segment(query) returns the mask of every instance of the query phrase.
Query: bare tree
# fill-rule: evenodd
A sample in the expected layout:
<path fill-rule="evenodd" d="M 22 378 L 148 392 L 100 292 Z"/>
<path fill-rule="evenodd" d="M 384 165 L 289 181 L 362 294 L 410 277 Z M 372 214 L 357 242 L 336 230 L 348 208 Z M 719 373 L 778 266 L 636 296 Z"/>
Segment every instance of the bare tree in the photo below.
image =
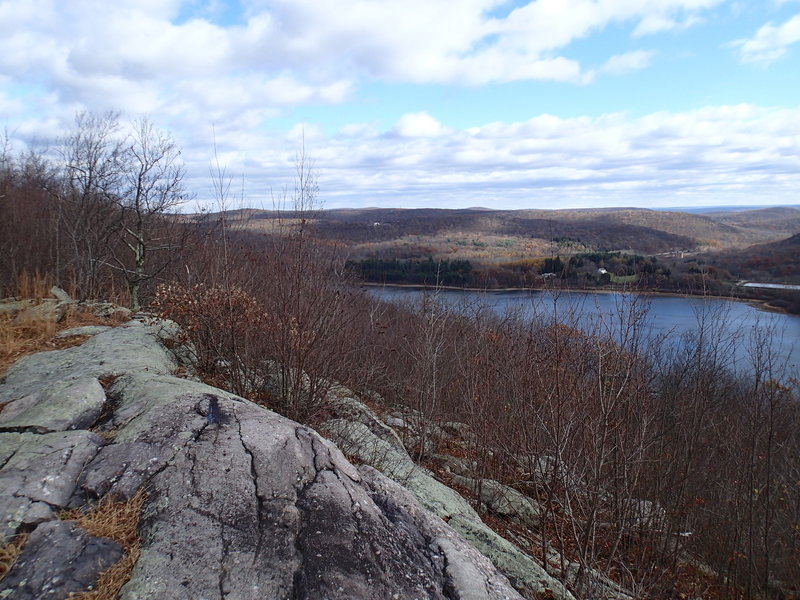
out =
<path fill-rule="evenodd" d="M 124 164 L 120 192 L 114 199 L 120 209 L 116 229 L 124 245 L 122 253 L 115 251 L 113 257 L 116 268 L 123 273 L 128 285 L 131 308 L 137 311 L 141 305 L 140 293 L 142 284 L 162 272 L 171 262 L 171 254 L 181 246 L 180 224 L 163 217 L 189 198 L 183 184 L 185 169 L 180 157 L 181 152 L 170 135 L 155 128 L 150 120 L 142 118 L 134 123 L 134 131 L 123 153 Z"/>
<path fill-rule="evenodd" d="M 60 240 L 56 245 L 59 250 L 63 243 L 66 256 L 56 255 L 56 275 L 60 282 L 66 276 L 73 278 L 76 288 L 83 297 L 95 296 L 98 291 L 99 270 L 108 258 L 109 225 L 116 208 L 115 201 L 122 179 L 123 159 L 123 140 L 119 135 L 119 114 L 114 112 L 100 114 L 81 112 L 76 115 L 73 130 L 58 144 L 64 170 L 61 187 L 57 196 L 56 232 Z"/>

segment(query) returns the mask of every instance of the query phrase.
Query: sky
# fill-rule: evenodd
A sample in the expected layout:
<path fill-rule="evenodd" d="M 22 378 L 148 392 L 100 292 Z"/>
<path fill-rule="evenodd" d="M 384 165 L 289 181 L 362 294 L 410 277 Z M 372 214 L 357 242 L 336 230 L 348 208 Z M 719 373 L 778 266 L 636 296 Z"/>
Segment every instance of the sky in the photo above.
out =
<path fill-rule="evenodd" d="M 800 0 L 0 0 L 0 121 L 14 150 L 52 152 L 81 111 L 120 111 L 126 121 L 146 116 L 176 139 L 187 167 L 186 186 L 195 198 L 184 210 L 216 208 L 210 171 L 218 165 L 232 184 L 225 204 L 270 209 L 291 196 L 296 162 L 301 153 L 319 178 L 319 202 L 323 207 L 566 208 L 609 206 L 670 207 L 800 204 Z"/>

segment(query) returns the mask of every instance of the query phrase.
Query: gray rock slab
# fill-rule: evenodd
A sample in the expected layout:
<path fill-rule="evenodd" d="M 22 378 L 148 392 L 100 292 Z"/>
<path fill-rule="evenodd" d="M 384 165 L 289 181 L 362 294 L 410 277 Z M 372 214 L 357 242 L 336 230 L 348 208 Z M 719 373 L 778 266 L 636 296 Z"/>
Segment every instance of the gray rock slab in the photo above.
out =
<path fill-rule="evenodd" d="M 125 375 L 112 384 L 109 393 L 116 398 L 117 406 L 107 425 L 114 441 L 100 449 L 96 456 L 84 469 L 79 479 L 75 497 L 71 501 L 71 506 L 78 506 L 90 499 L 110 494 L 126 498 L 131 498 L 142 485 L 160 471 L 192 442 L 208 424 L 207 414 L 210 397 L 225 402 L 244 402 L 244 400 L 205 384 L 166 376 Z"/>
<path fill-rule="evenodd" d="M 402 429 L 407 427 L 407 425 L 403 419 L 398 417 L 392 416 L 391 415 L 385 418 L 385 424 L 393 428 L 398 428 Z"/>
<path fill-rule="evenodd" d="M 98 435 L 82 430 L 43 434 L 21 433 L 0 433 L 0 457 L 5 457 L 0 466 L 0 537 L 6 541 L 22 524 L 34 522 L 41 517 L 41 506 L 35 507 L 35 503 L 43 503 L 52 507 L 66 507 L 76 487 L 79 478 L 84 468 L 96 454 L 103 441 Z"/>
<path fill-rule="evenodd" d="M 436 479 L 423 469 L 417 469 L 402 485 L 413 494 L 424 507 L 447 521 L 449 525 L 490 560 L 511 582 L 514 587 L 526 594 L 552 593 L 554 598 L 565 600 L 572 600 L 572 595 L 558 580 L 548 574 L 541 565 L 483 523 L 479 516 L 462 496 Z"/>
<path fill-rule="evenodd" d="M 367 425 L 358 421 L 350 421 L 346 419 L 333 419 L 323 424 L 320 429 L 348 455 L 356 458 L 361 462 L 373 466 L 398 481 L 404 481 L 417 467 L 404 448 L 379 436 Z"/>
<path fill-rule="evenodd" d="M 82 377 L 53 383 L 6 405 L 0 413 L 0 430 L 26 430 L 41 433 L 88 428 L 101 413 L 106 399 L 105 392 L 97 379 L 92 377 Z"/>
<path fill-rule="evenodd" d="M 131 579 L 121 591 L 121 600 L 152 598 L 222 598 L 373 599 L 520 598 L 499 573 L 477 554 L 464 551 L 462 563 L 448 567 L 445 550 L 454 556 L 463 550 L 452 530 L 447 538 L 456 550 L 414 526 L 415 521 L 402 506 L 376 500 L 374 490 L 331 442 L 305 427 L 252 404 L 218 396 L 217 401 L 224 420 L 213 424 L 196 420 L 198 409 L 206 410 L 204 397 L 184 394 L 172 397 L 169 406 L 187 419 L 183 429 L 194 431 L 179 451 L 149 480 L 150 500 L 145 509 L 142 529 L 143 549 Z M 478 587 L 500 591 L 474 596 L 475 578 L 482 578 L 483 568 L 489 578 Z M 136 429 L 137 441 L 142 441 L 148 429 Z M 453 592 L 453 581 L 462 581 L 462 592 Z M 420 514 L 425 511 L 411 499 Z"/>
<path fill-rule="evenodd" d="M 0 432 L 0 510 L 4 535 L 15 532 L 22 523 L 34 524 L 44 546 L 58 547 L 54 536 L 73 538 L 74 531 L 54 520 L 54 508 L 82 505 L 107 494 L 129 497 L 146 485 L 147 494 L 140 529 L 142 554 L 120 596 L 124 600 L 159 598 L 182 599 L 367 599 L 516 600 L 520 598 L 501 573 L 426 507 L 436 507 L 443 513 L 479 520 L 463 498 L 414 465 L 389 428 L 367 415 L 347 429 L 378 445 L 398 468 L 407 470 L 401 476 L 427 505 L 376 472 L 359 472 L 332 443 L 311 430 L 242 399 L 200 383 L 171 376 L 174 362 L 157 340 L 175 334 L 169 329 L 136 322 L 100 333 L 76 348 L 26 357 L 13 365 L 0 389 L 0 401 L 14 404 L 35 394 L 56 401 L 58 388 L 113 375 L 103 413 L 93 424 L 105 437 L 85 430 L 39 433 L 12 431 Z M 14 593 L 30 584 L 31 597 L 52 597 L 43 579 L 74 582 L 85 590 L 97 572 L 83 577 L 85 562 L 66 549 L 62 566 L 34 545 L 38 557 L 19 564 L 42 564 L 42 572 L 12 579 Z M 17 404 L 8 419 L 21 418 L 36 402 Z M 79 554 L 94 556 L 90 539 Z"/>
<path fill-rule="evenodd" d="M 92 325 L 86 326 L 72 328 L 60 331 L 56 336 L 58 338 L 65 338 L 79 336 L 92 336 L 109 330 L 113 327 L 100 325 Z"/>
<path fill-rule="evenodd" d="M 109 376 L 133 372 L 145 374 L 170 374 L 176 367 L 174 359 L 158 341 L 156 328 L 136 321 L 132 321 L 122 326 L 113 328 L 91 338 L 81 345 L 66 349 L 28 355 L 18 360 L 7 371 L 4 384 L 0 386 L 0 403 L 16 400 L 47 388 L 55 381 L 92 377 L 99 379 Z"/>
<path fill-rule="evenodd" d="M 468 489 L 479 495 L 480 499 L 489 510 L 498 515 L 512 518 L 524 525 L 535 529 L 539 527 L 541 520 L 541 508 L 537 502 L 511 487 L 490 479 L 475 479 L 454 474 L 453 483 Z"/>
<path fill-rule="evenodd" d="M 337 419 L 324 423 L 322 429 L 345 453 L 356 458 L 361 462 L 377 469 L 410 491 L 424 507 L 442 518 L 449 518 L 456 513 L 480 521 L 478 514 L 461 495 L 434 478 L 430 472 L 414 463 L 404 448 L 398 448 L 379 437 L 363 423 Z"/>
<path fill-rule="evenodd" d="M 50 521 L 39 526 L 31 533 L 24 549 L 8 574 L 0 583 L 0 598 L 12 598 L 16 600 L 64 600 L 72 593 L 90 589 L 96 582 L 99 574 L 121 558 L 124 552 L 118 544 L 109 539 L 93 537 L 73 523 L 62 521 Z"/>
<path fill-rule="evenodd" d="M 449 519 L 455 516 L 460 516 L 478 522 L 482 522 L 479 516 L 466 499 L 457 492 L 438 480 L 428 471 L 418 467 L 404 482 L 399 482 L 415 496 L 424 507 L 444 519 Z"/>
<path fill-rule="evenodd" d="M 500 536 L 481 522 L 456 515 L 447 522 L 455 530 L 459 533 L 492 562 L 509 580 L 515 588 L 528 596 L 544 594 L 560 599 L 573 600 L 572 594 L 556 579 L 548 574 L 541 565 L 510 542 Z"/>
<path fill-rule="evenodd" d="M 115 439 L 116 443 L 145 439 L 158 444 L 166 435 L 168 439 L 183 426 L 174 414 L 172 407 L 178 401 L 188 400 L 192 407 L 194 418 L 204 422 L 208 402 L 207 395 L 238 402 L 245 402 L 241 398 L 205 384 L 172 376 L 146 373 L 136 373 L 119 377 L 109 388 L 108 394 L 115 399 L 116 405 L 110 425 L 119 431 Z"/>
<path fill-rule="evenodd" d="M 393 516 L 397 528 L 420 532 L 427 543 L 444 559 L 448 590 L 454 597 L 473 600 L 492 598 L 516 598 L 520 596 L 504 576 L 500 576 L 492 563 L 439 518 L 421 507 L 413 495 L 400 485 L 371 467 L 361 466 L 359 470 L 365 483 L 369 488 L 374 501 L 381 506 L 384 513 Z"/>

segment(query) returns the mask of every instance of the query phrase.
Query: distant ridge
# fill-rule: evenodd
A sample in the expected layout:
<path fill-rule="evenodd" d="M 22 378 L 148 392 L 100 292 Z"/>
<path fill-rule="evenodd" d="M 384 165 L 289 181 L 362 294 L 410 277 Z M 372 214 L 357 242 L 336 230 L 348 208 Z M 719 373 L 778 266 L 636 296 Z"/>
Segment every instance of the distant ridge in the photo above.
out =
<path fill-rule="evenodd" d="M 730 207 L 698 207 L 688 210 L 671 207 L 660 209 L 629 208 L 535 209 L 497 210 L 481 207 L 462 209 L 427 208 L 338 208 L 315 212 L 309 216 L 318 236 L 352 245 L 357 252 L 366 256 L 373 252 L 402 256 L 506 253 L 523 256 L 544 252 L 555 243 L 569 243 L 587 248 L 648 254 L 742 249 L 754 244 L 774 242 L 787 238 L 800 231 L 800 210 L 791 206 Z M 263 230 L 270 219 L 296 217 L 296 213 L 244 209 L 227 214 L 244 216 L 245 227 L 254 231 Z M 187 217 L 202 223 L 219 218 L 212 214 Z"/>
<path fill-rule="evenodd" d="M 707 214 L 711 213 L 738 212 L 743 212 L 759 210 L 778 209 L 789 209 L 800 210 L 800 205 L 749 205 L 745 206 L 731 205 L 729 206 L 711 206 L 689 207 L 660 207 L 654 208 L 651 210 L 664 211 L 670 211 Z"/>

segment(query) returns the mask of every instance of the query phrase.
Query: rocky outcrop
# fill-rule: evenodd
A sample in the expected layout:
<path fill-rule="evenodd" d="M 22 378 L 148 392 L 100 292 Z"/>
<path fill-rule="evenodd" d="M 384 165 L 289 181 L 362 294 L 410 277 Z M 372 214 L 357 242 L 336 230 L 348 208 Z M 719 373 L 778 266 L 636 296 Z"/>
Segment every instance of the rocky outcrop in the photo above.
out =
<path fill-rule="evenodd" d="M 50 290 L 51 298 L 45 298 L 40 301 L 29 299 L 0 299 L 0 315 L 7 314 L 14 315 L 14 324 L 25 324 L 33 322 L 47 322 L 56 323 L 62 321 L 70 308 L 78 308 L 85 312 L 90 312 L 101 317 L 115 317 L 121 319 L 129 319 L 132 313 L 129 309 L 117 306 L 109 302 L 83 301 L 79 302 L 71 298 L 67 292 L 54 285 Z"/>
<path fill-rule="evenodd" d="M 348 398 L 340 397 L 333 407 L 338 417 L 327 422 L 322 428 L 347 454 L 376 468 L 408 490 L 424 507 L 444 520 L 491 561 L 507 577 L 517 590 L 529 597 L 550 597 L 567 600 L 573 599 L 570 592 L 556 579 L 548 574 L 539 563 L 487 526 L 465 498 L 439 480 L 429 471 L 415 464 L 403 447 L 396 442 L 397 434 L 378 419 L 370 409 L 353 397 Z M 491 480 L 484 480 L 488 498 L 496 508 L 502 507 L 508 515 L 516 505 L 520 513 L 513 513 L 522 520 L 536 521 L 539 516 L 534 503 L 514 490 Z M 476 481 L 462 476 L 462 484 L 477 485 Z"/>
<path fill-rule="evenodd" d="M 384 422 L 350 392 L 340 387 L 331 405 L 336 417 L 325 424 L 322 429 L 349 455 L 380 470 L 389 477 L 402 484 L 427 509 L 441 517 L 493 563 L 525 597 L 571 599 L 572 595 L 563 584 L 517 546 L 488 527 L 464 497 L 441 481 L 431 471 L 414 464 L 393 427 L 402 431 L 406 447 L 417 447 L 420 436 L 414 425 L 421 417 L 411 409 L 404 408 L 391 411 Z M 523 526 L 538 548 L 546 548 L 546 563 L 564 579 L 579 583 L 581 597 L 609 600 L 632 600 L 636 595 L 623 588 L 599 571 L 568 559 L 543 540 L 538 532 L 541 519 L 541 507 L 536 501 L 513 488 L 491 479 L 472 477 L 478 470 L 475 461 L 460 457 L 430 453 L 426 457 L 447 473 L 448 483 L 470 491 L 488 513 Z M 578 491 L 586 489 L 585 484 L 556 459 L 548 456 L 516 456 L 517 471 L 528 485 L 539 486 L 557 476 L 565 479 Z M 466 424 L 450 422 L 429 428 L 433 442 L 443 440 L 454 446 L 469 446 L 474 434 Z M 634 525 L 653 524 L 664 511 L 653 502 L 636 500 L 630 510 Z"/>
<path fill-rule="evenodd" d="M 97 573 L 120 555 L 112 541 L 93 537 L 73 523 L 59 520 L 59 509 L 86 507 L 108 494 L 125 500 L 144 488 L 146 496 L 140 527 L 141 553 L 131 578 L 119 594 L 125 600 L 157 598 L 470 599 L 521 599 L 504 575 L 449 525 L 425 508 L 452 503 L 444 497 L 456 493 L 433 480 L 410 487 L 411 493 L 370 466 L 353 467 L 334 444 L 308 428 L 221 390 L 171 375 L 178 365 L 158 341 L 170 328 L 136 322 L 98 333 L 80 346 L 25 357 L 10 368 L 0 389 L 0 523 L 4 540 L 22 529 L 32 530 L 26 548 L 0 586 L 0 597 L 65 598 L 70 592 L 93 585 Z M 387 458 L 400 460 L 397 467 L 416 472 L 390 430 L 376 421 L 363 428 L 386 437 Z M 464 499 L 451 516 L 480 521 Z M 423 486 L 431 487 L 425 503 L 417 501 Z"/>

